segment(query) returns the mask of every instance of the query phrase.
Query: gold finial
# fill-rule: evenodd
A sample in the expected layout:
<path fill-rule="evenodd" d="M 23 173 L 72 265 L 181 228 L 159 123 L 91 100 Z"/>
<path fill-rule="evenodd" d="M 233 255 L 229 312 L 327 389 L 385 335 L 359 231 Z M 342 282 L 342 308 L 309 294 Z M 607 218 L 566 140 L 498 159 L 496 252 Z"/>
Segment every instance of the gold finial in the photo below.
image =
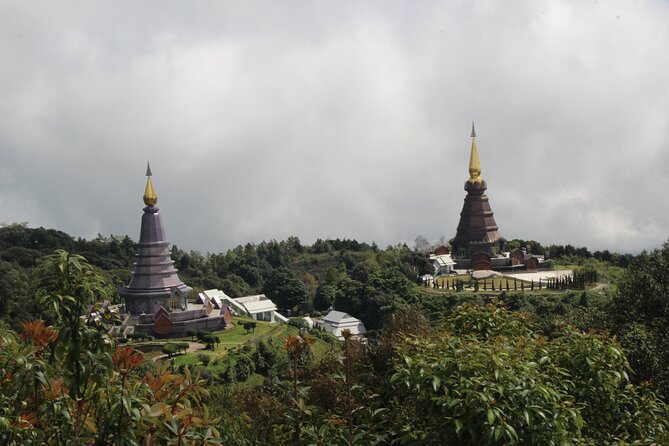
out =
<path fill-rule="evenodd" d="M 472 124 L 472 131 L 471 135 L 472 139 L 472 144 L 470 157 L 469 168 L 470 177 L 468 181 L 472 183 L 479 182 L 483 180 L 481 176 L 481 168 L 476 145 L 476 134 L 473 121 Z"/>
<path fill-rule="evenodd" d="M 151 179 L 152 174 L 150 166 L 147 161 L 147 169 L 146 174 L 147 178 L 147 182 L 143 198 L 145 205 L 150 206 L 154 206 L 158 202 L 158 197 L 154 190 Z"/>

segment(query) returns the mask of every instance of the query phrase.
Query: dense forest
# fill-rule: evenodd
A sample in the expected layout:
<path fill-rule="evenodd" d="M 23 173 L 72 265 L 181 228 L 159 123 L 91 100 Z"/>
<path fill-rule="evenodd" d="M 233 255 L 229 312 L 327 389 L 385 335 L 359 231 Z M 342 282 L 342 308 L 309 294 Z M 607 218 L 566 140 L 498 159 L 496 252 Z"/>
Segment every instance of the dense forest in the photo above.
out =
<path fill-rule="evenodd" d="M 636 256 L 565 246 L 544 246 L 534 241 L 510 240 L 506 248 L 528 246 L 533 253 L 547 254 L 555 264 L 583 270 L 597 270 L 603 283 L 585 290 L 481 292 L 442 290 L 421 286 L 419 276 L 433 271 L 423 244 L 410 247 L 404 244 L 383 248 L 353 240 L 319 240 L 307 247 L 297 238 L 242 245 L 221 254 L 186 252 L 174 246 L 171 253 L 182 279 L 197 290 L 219 287 L 232 297 L 264 292 L 290 315 L 319 314 L 332 307 L 358 317 L 371 329 L 367 343 L 349 338 L 318 358 L 311 352 L 312 335 L 290 336 L 282 347 L 260 343 L 240 352 L 236 362 L 264 376 L 262 385 L 247 385 L 240 365 L 216 375 L 190 366 L 174 370 L 165 363 L 143 360 L 141 352 L 106 335 L 104 320 L 89 324 L 80 317 L 87 305 L 107 300 L 118 302 L 117 287 L 128 282 L 137 247 L 128 236 L 99 236 L 92 240 L 76 239 L 60 231 L 15 224 L 0 227 L 0 395 L 0 444 L 320 444 L 668 444 L 669 342 L 665 332 L 669 322 L 669 245 Z"/>

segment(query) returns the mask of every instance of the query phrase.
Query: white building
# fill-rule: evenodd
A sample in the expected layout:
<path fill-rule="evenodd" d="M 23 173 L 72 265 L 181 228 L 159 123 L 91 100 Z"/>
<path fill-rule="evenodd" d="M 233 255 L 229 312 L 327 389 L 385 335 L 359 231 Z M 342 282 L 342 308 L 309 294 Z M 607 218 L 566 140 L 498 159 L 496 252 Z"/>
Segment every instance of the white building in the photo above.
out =
<path fill-rule="evenodd" d="M 276 305 L 268 298 L 263 294 L 242 297 L 234 299 L 226 295 L 223 291 L 216 289 L 212 289 L 200 293 L 199 297 L 202 301 L 209 299 L 214 305 L 218 302 L 224 303 L 229 305 L 232 311 L 236 314 L 250 317 L 256 320 L 260 320 L 270 322 L 287 322 L 287 318 L 278 313 Z"/>
<path fill-rule="evenodd" d="M 444 274 L 448 274 L 452 273 L 455 266 L 456 262 L 452 260 L 451 254 L 447 254 L 437 255 L 432 254 L 429 259 L 433 262 L 433 266 L 435 270 L 434 275 L 435 277 Z"/>
<path fill-rule="evenodd" d="M 211 290 L 206 290 L 198 294 L 198 298 L 197 299 L 198 303 L 204 304 L 208 299 L 216 310 L 222 308 L 224 298 L 229 298 L 223 291 L 216 289 L 209 289 Z"/>
<path fill-rule="evenodd" d="M 278 313 L 276 305 L 268 298 L 264 294 L 260 294 L 232 299 L 237 305 L 241 306 L 247 315 L 256 320 L 261 320 L 269 322 L 287 322 L 287 318 Z"/>
<path fill-rule="evenodd" d="M 367 332 L 367 331 L 363 323 L 358 319 L 343 312 L 333 310 L 317 322 L 318 326 L 337 337 L 338 339 L 343 340 L 342 330 L 348 329 L 353 336 L 364 336 Z"/>
<path fill-rule="evenodd" d="M 314 327 L 314 321 L 311 317 L 307 316 L 306 315 L 303 319 L 309 329 L 313 329 Z"/>

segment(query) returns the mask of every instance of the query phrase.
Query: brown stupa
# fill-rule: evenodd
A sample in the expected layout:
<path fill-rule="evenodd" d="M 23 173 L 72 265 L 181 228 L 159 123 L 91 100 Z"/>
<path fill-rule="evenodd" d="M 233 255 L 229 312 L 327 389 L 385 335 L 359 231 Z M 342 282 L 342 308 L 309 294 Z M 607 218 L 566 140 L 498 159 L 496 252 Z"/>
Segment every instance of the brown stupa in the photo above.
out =
<path fill-rule="evenodd" d="M 476 135 L 473 123 L 472 125 L 472 143 L 469 167 L 470 178 L 465 182 L 465 189 L 467 193 L 461 213 L 456 235 L 450 242 L 452 249 L 452 256 L 459 268 L 490 269 L 492 258 L 497 256 L 500 252 L 500 247 L 502 240 L 490 206 L 488 197 L 485 193 L 487 186 L 481 175 L 481 169 L 476 144 Z"/>

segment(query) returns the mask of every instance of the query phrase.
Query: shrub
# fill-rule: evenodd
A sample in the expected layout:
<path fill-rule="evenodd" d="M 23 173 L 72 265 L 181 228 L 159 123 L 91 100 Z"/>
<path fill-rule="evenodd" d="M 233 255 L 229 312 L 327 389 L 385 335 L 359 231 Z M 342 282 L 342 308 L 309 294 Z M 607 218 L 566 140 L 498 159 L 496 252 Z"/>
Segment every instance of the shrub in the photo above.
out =
<path fill-rule="evenodd" d="M 207 348 L 214 350 L 214 345 L 220 343 L 220 338 L 211 334 L 207 334 L 200 340 L 205 343 Z"/>
<path fill-rule="evenodd" d="M 167 357 L 172 357 L 178 350 L 178 348 L 176 344 L 172 343 L 166 343 L 162 348 L 162 353 L 166 354 L 169 356 Z"/>
<path fill-rule="evenodd" d="M 304 329 L 308 330 L 309 326 L 303 317 L 290 317 L 288 321 L 288 325 L 294 326 L 300 329 Z"/>
<path fill-rule="evenodd" d="M 213 334 L 209 331 L 203 330 L 198 330 L 196 333 L 196 335 L 197 339 L 203 341 L 205 337 L 210 335 Z"/>
<path fill-rule="evenodd" d="M 208 366 L 211 360 L 211 359 L 210 355 L 202 353 L 201 353 L 197 355 L 198 359 L 205 367 Z"/>

